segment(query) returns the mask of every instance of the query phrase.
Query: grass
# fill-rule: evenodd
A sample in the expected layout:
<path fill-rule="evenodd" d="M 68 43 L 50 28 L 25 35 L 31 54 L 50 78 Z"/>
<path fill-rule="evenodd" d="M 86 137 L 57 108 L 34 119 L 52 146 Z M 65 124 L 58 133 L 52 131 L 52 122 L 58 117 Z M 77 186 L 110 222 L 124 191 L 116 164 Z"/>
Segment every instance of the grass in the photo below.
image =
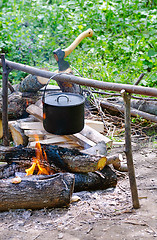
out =
<path fill-rule="evenodd" d="M 97 0 L 93 1 L 81 0 L 72 0 L 68 1 L 62 0 L 17 0 L 9 0 L 11 1 L 2 0 L 0 8 L 0 51 L 6 53 L 6 59 L 17 62 L 39 67 L 46 67 L 53 71 L 58 68 L 53 56 L 53 50 L 59 47 L 63 49 L 69 46 L 81 32 L 89 28 L 93 29 L 94 33 L 94 37 L 84 39 L 79 45 L 67 58 L 72 67 L 76 68 L 85 77 L 112 82 L 133 84 L 142 72 L 146 73 L 140 84 L 144 86 L 157 87 L 157 45 L 156 41 L 157 31 L 157 5 L 156 0 L 152 1 L 134 0 L 121 0 L 103 1 Z M 9 75 L 11 83 L 18 83 L 27 74 L 20 72 L 12 71 Z"/>

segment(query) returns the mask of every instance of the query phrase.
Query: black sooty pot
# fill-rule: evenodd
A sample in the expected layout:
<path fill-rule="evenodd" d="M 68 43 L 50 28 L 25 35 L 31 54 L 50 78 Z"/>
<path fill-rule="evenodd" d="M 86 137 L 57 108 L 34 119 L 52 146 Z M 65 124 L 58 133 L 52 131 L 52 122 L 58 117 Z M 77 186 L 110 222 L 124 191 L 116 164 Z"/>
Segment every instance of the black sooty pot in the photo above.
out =
<path fill-rule="evenodd" d="M 79 132 L 83 129 L 84 125 L 84 105 L 85 99 L 82 95 L 71 93 L 57 93 L 55 94 L 44 97 L 43 98 L 43 125 L 45 129 L 47 132 L 59 135 L 66 135 L 73 134 Z"/>

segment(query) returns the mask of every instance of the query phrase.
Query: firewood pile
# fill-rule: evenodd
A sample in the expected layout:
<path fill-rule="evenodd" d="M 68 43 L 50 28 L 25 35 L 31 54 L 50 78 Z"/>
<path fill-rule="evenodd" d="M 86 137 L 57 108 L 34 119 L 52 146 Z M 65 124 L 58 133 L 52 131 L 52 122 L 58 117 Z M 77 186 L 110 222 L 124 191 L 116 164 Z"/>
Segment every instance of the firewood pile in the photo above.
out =
<path fill-rule="evenodd" d="M 94 146 L 97 142 L 103 141 L 110 146 L 112 145 L 112 141 L 101 133 L 104 129 L 103 123 L 99 121 L 86 120 L 86 123 L 84 129 L 79 133 L 74 134 L 72 135 L 60 136 L 48 133 L 44 128 L 42 123 L 43 117 L 42 103 L 43 102 L 39 101 L 35 104 L 31 104 L 31 105 L 27 107 L 26 111 L 30 114 L 29 118 L 13 121 L 9 121 L 9 125 L 12 137 L 15 144 L 16 145 L 25 145 L 26 147 L 27 143 L 30 147 L 35 147 L 35 135 L 39 136 L 40 143 L 47 144 L 51 144 L 55 145 L 56 144 L 60 146 L 68 147 L 83 148 L 87 147 L 86 148 Z"/>

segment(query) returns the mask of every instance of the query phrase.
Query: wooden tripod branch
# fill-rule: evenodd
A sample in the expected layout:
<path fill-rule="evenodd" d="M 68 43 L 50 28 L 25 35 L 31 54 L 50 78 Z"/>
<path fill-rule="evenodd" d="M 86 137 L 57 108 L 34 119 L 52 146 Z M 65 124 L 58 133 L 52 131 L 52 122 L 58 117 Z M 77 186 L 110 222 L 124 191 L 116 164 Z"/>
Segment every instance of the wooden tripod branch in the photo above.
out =
<path fill-rule="evenodd" d="M 67 74 L 62 74 L 55 77 L 54 78 L 55 81 L 58 81 L 74 83 L 81 85 L 92 87 L 105 90 L 109 90 L 116 91 L 120 92 L 123 88 L 124 89 L 129 93 L 139 94 L 156 97 L 157 95 L 157 90 L 156 88 L 144 87 L 134 85 L 113 83 L 95 80 L 86 78 L 78 77 L 73 75 Z M 38 76 L 40 76 L 46 78 L 50 78 L 55 75 L 55 73 L 50 71 L 41 70 L 27 65 L 17 63 L 6 60 L 6 63 L 9 68 L 14 69 L 32 74 Z M 2 65 L 2 61 L 0 59 L 0 65 Z"/>
<path fill-rule="evenodd" d="M 5 54 L 1 54 L 1 59 L 3 71 L 2 74 L 3 81 L 1 82 L 3 82 L 2 99 L 2 118 L 3 134 L 3 142 L 4 146 L 9 146 L 9 142 L 8 138 L 9 134 L 8 127 L 8 78 L 9 72 L 7 68 L 7 66 L 5 62 Z"/>
<path fill-rule="evenodd" d="M 138 196 L 136 181 L 135 174 L 134 166 L 133 161 L 132 151 L 131 140 L 131 124 L 130 120 L 131 116 L 130 109 L 130 104 L 131 94 L 126 93 L 126 91 L 124 90 L 122 90 L 121 93 L 122 96 L 124 101 L 125 107 L 125 152 L 127 160 L 127 164 L 128 168 L 130 185 L 132 197 L 133 205 L 134 208 L 136 209 L 140 208 Z"/>

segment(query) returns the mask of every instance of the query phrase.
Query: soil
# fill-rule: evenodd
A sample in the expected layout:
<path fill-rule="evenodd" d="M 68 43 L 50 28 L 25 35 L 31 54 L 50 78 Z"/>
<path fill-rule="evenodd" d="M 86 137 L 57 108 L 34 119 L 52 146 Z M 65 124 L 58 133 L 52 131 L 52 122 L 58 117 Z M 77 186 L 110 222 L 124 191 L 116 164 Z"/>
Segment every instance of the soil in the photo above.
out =
<path fill-rule="evenodd" d="M 112 188 L 105 190 L 89 192 L 86 191 L 82 192 L 74 193 L 75 198 L 79 201 L 72 202 L 68 208 L 45 209 L 33 211 L 31 210 L 12 210 L 0 213 L 0 240 L 47 240 L 51 239 L 56 240 L 60 239 L 65 240 L 106 240 L 104 239 L 125 240 L 131 239 L 135 240 L 152 239 L 157 239 L 157 144 L 148 142 L 144 143 L 141 139 L 139 142 L 133 143 L 133 155 L 137 184 L 140 204 L 140 208 L 136 210 L 132 208 L 132 201 L 128 177 L 128 173 L 121 173 L 117 171 L 118 181 L 116 188 Z M 122 146 L 114 149 L 110 152 L 123 152 Z"/>

